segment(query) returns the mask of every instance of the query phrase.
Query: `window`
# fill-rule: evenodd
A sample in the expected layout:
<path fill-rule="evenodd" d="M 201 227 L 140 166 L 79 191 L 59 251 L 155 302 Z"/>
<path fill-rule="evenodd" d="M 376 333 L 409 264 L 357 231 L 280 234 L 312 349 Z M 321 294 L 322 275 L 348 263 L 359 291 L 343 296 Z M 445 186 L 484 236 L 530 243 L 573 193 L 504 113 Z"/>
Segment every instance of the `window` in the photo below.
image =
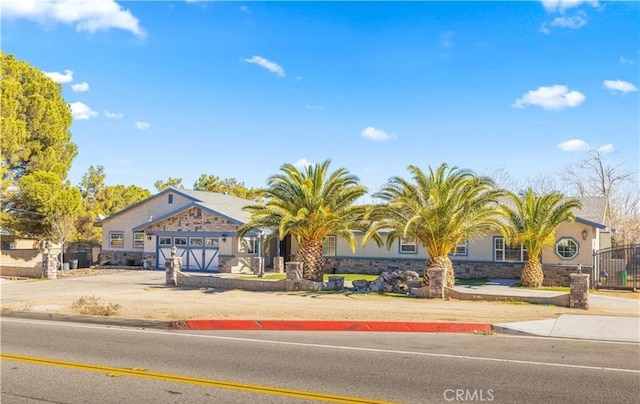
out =
<path fill-rule="evenodd" d="M 417 243 L 415 237 L 400 237 L 399 241 L 400 245 L 399 252 L 402 254 L 413 254 L 417 253 Z"/>
<path fill-rule="evenodd" d="M 205 240 L 205 246 L 210 247 L 218 247 L 218 239 L 213 237 L 207 237 L 203 240 Z"/>
<path fill-rule="evenodd" d="M 110 232 L 109 237 L 110 237 L 109 246 L 112 247 L 122 248 L 124 245 L 124 233 L 122 232 Z"/>
<path fill-rule="evenodd" d="M 557 255 L 564 259 L 571 259 L 577 256 L 578 252 L 578 245 L 573 239 L 567 238 L 561 238 L 556 244 L 556 251 Z"/>
<path fill-rule="evenodd" d="M 173 202 L 173 194 L 169 194 L 168 197 L 168 204 L 172 204 Z"/>
<path fill-rule="evenodd" d="M 322 241 L 323 251 L 323 255 L 328 256 L 335 256 L 336 254 L 336 237 L 334 236 L 325 236 L 327 237 L 323 237 Z"/>
<path fill-rule="evenodd" d="M 459 243 L 453 248 L 449 254 L 452 255 L 467 255 L 468 253 L 468 243 L 466 240 L 460 243 Z"/>
<path fill-rule="evenodd" d="M 192 246 L 203 246 L 203 238 L 201 237 L 190 237 L 189 240 L 189 245 Z"/>
<path fill-rule="evenodd" d="M 3 241 L 2 244 L 2 249 L 8 250 L 15 249 L 16 249 L 16 245 L 14 241 Z"/>
<path fill-rule="evenodd" d="M 500 237 L 496 237 L 494 240 L 494 255 L 496 261 L 512 261 L 523 262 L 528 260 L 528 255 L 526 249 L 523 245 L 513 246 L 506 244 L 504 238 Z"/>
<path fill-rule="evenodd" d="M 256 238 L 246 238 L 245 240 L 247 252 L 249 254 L 257 254 L 259 250 L 259 246 L 258 239 Z"/>
<path fill-rule="evenodd" d="M 172 241 L 171 237 L 159 237 L 158 241 L 160 246 L 170 246 L 172 245 Z"/>
<path fill-rule="evenodd" d="M 137 248 L 143 248 L 144 246 L 144 242 L 145 234 L 142 232 L 135 232 L 134 235 L 134 247 Z"/>
<path fill-rule="evenodd" d="M 187 244 L 187 238 L 185 237 L 175 237 L 174 240 L 174 245 L 177 246 L 186 246 Z"/>

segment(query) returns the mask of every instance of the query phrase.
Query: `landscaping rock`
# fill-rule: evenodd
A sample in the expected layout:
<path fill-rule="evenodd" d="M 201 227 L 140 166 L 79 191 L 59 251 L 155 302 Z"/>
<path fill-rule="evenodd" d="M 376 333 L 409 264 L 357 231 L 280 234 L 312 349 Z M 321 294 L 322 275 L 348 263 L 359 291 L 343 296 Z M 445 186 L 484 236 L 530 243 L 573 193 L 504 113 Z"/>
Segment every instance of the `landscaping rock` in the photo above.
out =
<path fill-rule="evenodd" d="M 354 292 L 366 293 L 369 292 L 380 292 L 405 294 L 409 293 L 410 286 L 413 287 L 420 284 L 421 279 L 419 274 L 414 271 L 397 270 L 392 272 L 384 272 L 377 278 L 373 281 L 359 280 L 354 280 L 352 283 Z"/>

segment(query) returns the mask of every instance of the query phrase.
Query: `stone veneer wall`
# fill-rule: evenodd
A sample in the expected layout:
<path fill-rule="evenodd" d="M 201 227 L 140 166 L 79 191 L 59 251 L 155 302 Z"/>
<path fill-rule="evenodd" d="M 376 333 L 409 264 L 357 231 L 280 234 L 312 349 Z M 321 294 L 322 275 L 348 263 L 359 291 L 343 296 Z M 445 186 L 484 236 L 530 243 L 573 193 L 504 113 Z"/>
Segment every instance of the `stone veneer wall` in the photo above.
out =
<path fill-rule="evenodd" d="M 110 265 L 141 266 L 143 266 L 144 260 L 144 255 L 142 251 L 138 252 L 126 251 L 102 251 L 99 255 L 99 264 L 102 265 L 108 261 Z"/>
<path fill-rule="evenodd" d="M 252 291 L 285 291 L 285 286 L 286 280 L 269 281 L 261 280 L 249 280 L 226 278 L 197 275 L 190 275 L 179 272 L 177 274 L 177 286 L 184 287 L 200 288 L 204 287 L 224 289 L 228 290 L 237 289 Z"/>
<path fill-rule="evenodd" d="M 333 273 L 370 274 L 378 275 L 384 272 L 391 272 L 397 270 L 409 270 L 417 272 L 423 277 L 426 259 L 361 258 L 345 257 L 325 257 L 325 272 Z M 519 279 L 524 263 L 476 261 L 457 261 L 453 260 L 455 277 L 459 279 Z M 570 273 L 577 273 L 577 268 L 573 266 L 562 266 L 545 264 L 544 269 L 545 278 L 544 286 L 559 286 L 568 287 L 570 283 Z M 582 272 L 589 273 L 591 268 L 584 266 Z"/>
<path fill-rule="evenodd" d="M 213 232 L 220 232 L 224 231 L 235 232 L 239 226 L 221 217 L 216 216 L 200 208 L 193 207 L 188 210 L 178 215 L 169 218 L 151 226 L 146 230 L 151 232 L 156 231 Z"/>

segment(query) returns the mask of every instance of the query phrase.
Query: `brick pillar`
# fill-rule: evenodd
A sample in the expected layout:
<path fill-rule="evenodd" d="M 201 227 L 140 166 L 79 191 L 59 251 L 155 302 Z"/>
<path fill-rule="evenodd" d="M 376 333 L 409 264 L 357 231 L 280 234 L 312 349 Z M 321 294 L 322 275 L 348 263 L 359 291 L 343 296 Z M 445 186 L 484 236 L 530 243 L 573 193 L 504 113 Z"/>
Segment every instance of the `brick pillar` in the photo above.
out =
<path fill-rule="evenodd" d="M 178 286 L 178 274 L 181 270 L 182 257 L 177 257 L 173 256 L 173 257 L 165 259 L 166 277 L 166 285 Z"/>
<path fill-rule="evenodd" d="M 428 298 L 437 298 L 444 299 L 444 291 L 446 284 L 446 268 L 430 268 L 429 273 Z"/>
<path fill-rule="evenodd" d="M 56 255 L 49 252 L 44 252 L 42 255 L 42 278 L 55 279 L 57 278 L 57 262 Z"/>
<path fill-rule="evenodd" d="M 284 271 L 284 257 L 274 257 L 273 265 L 273 269 L 275 273 L 283 273 Z"/>
<path fill-rule="evenodd" d="M 286 265 L 286 291 L 293 291 L 299 289 L 299 282 L 302 278 L 303 268 L 303 262 L 288 262 L 284 265 Z"/>
<path fill-rule="evenodd" d="M 570 275 L 570 308 L 579 308 L 583 309 L 588 310 L 589 306 L 588 298 L 589 294 L 589 274 L 578 274 L 574 273 Z"/>

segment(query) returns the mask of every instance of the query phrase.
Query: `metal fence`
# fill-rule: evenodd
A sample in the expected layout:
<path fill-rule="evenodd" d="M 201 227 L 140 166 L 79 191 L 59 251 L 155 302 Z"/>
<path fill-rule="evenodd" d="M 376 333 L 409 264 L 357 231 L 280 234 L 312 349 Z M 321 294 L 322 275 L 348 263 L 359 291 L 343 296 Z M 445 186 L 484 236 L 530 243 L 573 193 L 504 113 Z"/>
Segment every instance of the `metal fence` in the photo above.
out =
<path fill-rule="evenodd" d="M 593 255 L 593 286 L 597 289 L 620 289 L 635 290 L 640 289 L 640 244 L 629 245 L 614 247 L 597 251 Z"/>

